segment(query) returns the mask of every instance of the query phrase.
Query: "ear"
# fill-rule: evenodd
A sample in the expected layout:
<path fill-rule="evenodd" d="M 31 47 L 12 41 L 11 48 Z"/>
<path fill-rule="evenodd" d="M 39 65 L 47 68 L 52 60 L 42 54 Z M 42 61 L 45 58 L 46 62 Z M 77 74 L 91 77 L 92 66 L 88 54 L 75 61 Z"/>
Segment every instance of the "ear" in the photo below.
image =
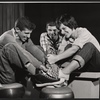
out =
<path fill-rule="evenodd" d="M 18 33 L 20 30 L 18 27 L 15 27 L 15 31 Z"/>

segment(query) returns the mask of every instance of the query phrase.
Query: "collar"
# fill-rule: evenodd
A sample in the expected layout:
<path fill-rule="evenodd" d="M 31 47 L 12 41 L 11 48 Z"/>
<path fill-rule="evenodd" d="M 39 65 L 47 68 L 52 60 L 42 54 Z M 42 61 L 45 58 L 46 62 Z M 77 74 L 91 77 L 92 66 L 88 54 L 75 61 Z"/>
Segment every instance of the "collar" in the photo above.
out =
<path fill-rule="evenodd" d="M 47 33 L 47 36 L 51 42 L 56 43 L 58 42 L 60 37 L 58 35 L 58 39 L 56 40 L 52 39 Z"/>
<path fill-rule="evenodd" d="M 18 33 L 17 35 L 14 28 L 10 29 L 12 30 L 13 36 L 15 39 L 19 39 Z"/>

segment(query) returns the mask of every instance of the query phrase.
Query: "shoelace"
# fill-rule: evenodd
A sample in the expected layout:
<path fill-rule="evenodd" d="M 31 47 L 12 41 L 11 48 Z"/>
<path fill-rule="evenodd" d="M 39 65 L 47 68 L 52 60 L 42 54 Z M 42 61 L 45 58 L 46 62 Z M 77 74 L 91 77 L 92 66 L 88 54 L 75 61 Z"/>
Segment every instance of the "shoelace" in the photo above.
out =
<path fill-rule="evenodd" d="M 41 70 L 41 73 L 46 77 L 50 79 L 58 79 L 55 77 L 53 77 L 51 73 L 43 72 L 45 71 Z"/>
<path fill-rule="evenodd" d="M 45 75 L 46 75 L 46 74 L 53 78 L 58 79 L 59 67 L 55 64 L 50 64 L 47 59 L 46 59 L 44 63 L 42 64 L 45 65 L 48 70 L 46 73 L 44 71 Z"/>
<path fill-rule="evenodd" d="M 50 65 L 49 63 L 48 68 L 47 74 L 57 79 L 58 79 L 58 77 L 59 67 L 55 64 Z"/>

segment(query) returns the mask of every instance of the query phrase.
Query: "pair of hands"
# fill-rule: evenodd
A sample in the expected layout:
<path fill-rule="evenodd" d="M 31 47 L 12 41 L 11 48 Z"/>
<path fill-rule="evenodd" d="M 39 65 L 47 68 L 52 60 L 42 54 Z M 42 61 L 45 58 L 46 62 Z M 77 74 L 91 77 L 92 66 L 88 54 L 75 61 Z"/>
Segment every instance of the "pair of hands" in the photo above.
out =
<path fill-rule="evenodd" d="M 47 59 L 50 64 L 55 64 L 53 63 L 57 62 L 57 55 L 52 54 L 48 54 L 47 57 Z M 62 71 L 62 69 L 59 69 L 59 76 L 57 77 L 62 78 L 66 79 L 64 80 L 69 80 L 69 74 L 64 74 Z M 48 70 L 45 66 L 41 65 L 41 69 L 45 71 L 49 71 Z"/>
<path fill-rule="evenodd" d="M 51 64 L 55 64 L 53 63 L 57 62 L 57 55 L 52 54 L 48 54 L 47 57 L 47 61 Z"/>

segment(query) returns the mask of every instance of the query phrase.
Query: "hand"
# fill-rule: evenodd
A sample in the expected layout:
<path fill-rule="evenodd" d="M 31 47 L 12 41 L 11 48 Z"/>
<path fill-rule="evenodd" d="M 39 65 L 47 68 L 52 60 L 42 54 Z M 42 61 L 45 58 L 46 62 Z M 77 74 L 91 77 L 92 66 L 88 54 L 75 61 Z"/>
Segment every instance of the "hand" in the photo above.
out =
<path fill-rule="evenodd" d="M 56 57 L 57 59 L 56 55 L 50 54 L 48 54 L 47 57 L 47 59 L 50 64 L 55 64 L 53 63 L 57 62 L 57 61 Z"/>
<path fill-rule="evenodd" d="M 40 69 L 46 72 L 49 70 L 43 65 L 40 65 Z"/>

